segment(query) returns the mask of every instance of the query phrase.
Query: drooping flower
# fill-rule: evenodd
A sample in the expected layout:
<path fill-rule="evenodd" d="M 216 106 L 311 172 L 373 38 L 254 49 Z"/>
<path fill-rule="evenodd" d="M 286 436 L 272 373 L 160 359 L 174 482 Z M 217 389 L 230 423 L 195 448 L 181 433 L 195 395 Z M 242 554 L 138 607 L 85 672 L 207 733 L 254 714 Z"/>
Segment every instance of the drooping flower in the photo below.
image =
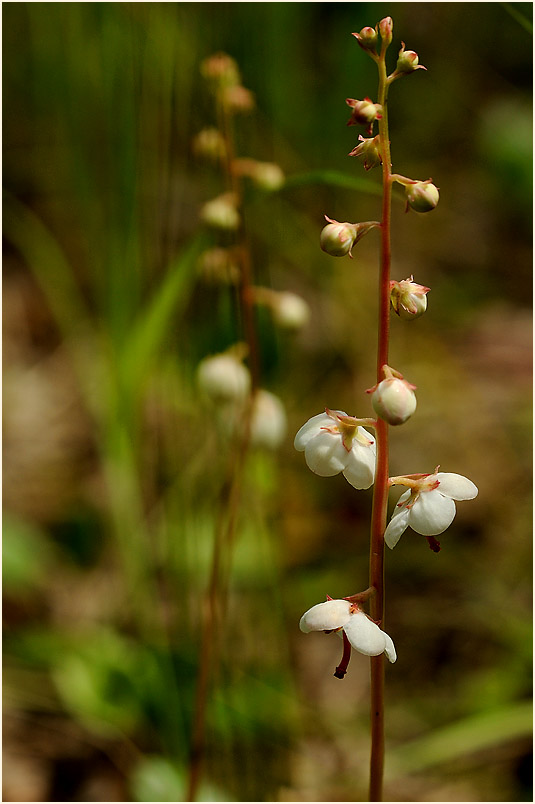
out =
<path fill-rule="evenodd" d="M 253 407 L 251 426 L 251 446 L 275 449 L 280 446 L 286 434 L 287 420 L 285 409 L 280 399 L 270 392 L 261 389 L 256 392 Z"/>
<path fill-rule="evenodd" d="M 239 354 L 228 352 L 204 358 L 200 363 L 197 369 L 197 383 L 203 395 L 213 401 L 219 403 L 231 401 L 243 401 L 249 392 L 251 381 L 249 370 L 242 364 Z"/>
<path fill-rule="evenodd" d="M 313 472 L 323 477 L 333 476 L 341 472 L 351 485 L 358 489 L 364 489 L 373 485 L 375 474 L 375 460 L 376 450 L 374 437 L 360 425 L 371 421 L 348 416 L 345 412 L 326 409 L 325 413 L 318 414 L 310 419 L 303 425 L 295 436 L 294 445 L 298 451 L 304 451 L 306 463 Z"/>
<path fill-rule="evenodd" d="M 392 425 L 399 425 L 405 422 L 416 410 L 417 402 L 414 391 L 417 387 L 410 383 L 398 372 L 385 364 L 382 368 L 385 379 L 366 391 L 371 394 L 373 408 L 378 416 Z"/>
<path fill-rule="evenodd" d="M 301 618 L 299 626 L 301 631 L 308 633 L 314 631 L 337 632 L 343 630 L 352 648 L 365 655 L 376 656 L 385 653 L 390 662 L 395 662 L 397 657 L 393 641 L 390 636 L 383 631 L 361 610 L 357 604 L 344 599 L 330 599 L 314 606 L 305 613 Z"/>
<path fill-rule="evenodd" d="M 445 531 L 454 519 L 456 511 L 455 500 L 459 501 L 473 499 L 478 495 L 478 489 L 474 483 L 464 476 L 454 473 L 438 472 L 438 466 L 434 473 L 402 476 L 389 479 L 390 485 L 402 485 L 410 487 L 401 495 L 384 535 L 385 542 L 391 549 L 396 545 L 404 531 L 409 526 L 418 533 L 428 537 L 437 535 Z"/>

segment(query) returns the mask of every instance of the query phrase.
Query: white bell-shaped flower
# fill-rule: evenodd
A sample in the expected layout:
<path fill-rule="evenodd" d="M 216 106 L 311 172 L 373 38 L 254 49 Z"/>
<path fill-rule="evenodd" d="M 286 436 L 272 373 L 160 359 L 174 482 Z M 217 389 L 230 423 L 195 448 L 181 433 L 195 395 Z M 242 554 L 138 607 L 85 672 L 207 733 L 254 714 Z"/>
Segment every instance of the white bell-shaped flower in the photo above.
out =
<path fill-rule="evenodd" d="M 341 472 L 351 485 L 358 489 L 366 489 L 374 483 L 376 449 L 374 437 L 359 424 L 360 420 L 351 417 L 342 411 L 328 410 L 313 417 L 300 429 L 295 437 L 294 446 L 299 451 L 304 451 L 306 463 L 313 472 L 323 477 L 333 476 Z"/>
<path fill-rule="evenodd" d="M 228 352 L 204 358 L 199 364 L 197 370 L 197 385 L 204 396 L 217 403 L 232 401 L 243 401 L 249 392 L 251 383 L 250 373 L 238 357 Z"/>
<path fill-rule="evenodd" d="M 287 428 L 287 419 L 284 406 L 279 398 L 267 390 L 258 390 L 255 396 L 251 424 L 251 442 L 253 446 L 274 449 L 278 448 L 284 439 Z"/>
<path fill-rule="evenodd" d="M 407 526 L 425 536 L 435 536 L 445 531 L 454 519 L 456 511 L 455 500 L 459 501 L 473 499 L 478 495 L 478 489 L 474 483 L 462 475 L 435 471 L 433 474 L 391 478 L 390 483 L 410 486 L 401 496 L 384 535 L 385 542 L 391 549 L 396 545 Z"/>
<path fill-rule="evenodd" d="M 313 631 L 325 631 L 329 632 L 343 630 L 353 648 L 364 655 L 375 656 L 385 653 L 390 662 L 395 662 L 397 657 L 393 641 L 388 634 L 383 631 L 355 604 L 343 599 L 334 599 L 314 606 L 303 615 L 300 621 L 300 630 L 306 633 Z"/>

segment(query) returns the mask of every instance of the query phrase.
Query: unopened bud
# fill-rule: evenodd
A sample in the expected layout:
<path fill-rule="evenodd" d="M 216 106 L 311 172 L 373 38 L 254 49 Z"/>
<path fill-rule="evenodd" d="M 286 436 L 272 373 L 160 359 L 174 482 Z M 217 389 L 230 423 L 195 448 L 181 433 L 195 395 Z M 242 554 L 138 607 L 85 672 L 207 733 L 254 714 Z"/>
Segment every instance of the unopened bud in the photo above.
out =
<path fill-rule="evenodd" d="M 209 283 L 220 284 L 234 285 L 239 282 L 240 274 L 239 268 L 235 259 L 229 250 L 222 248 L 214 248 L 203 252 L 199 257 L 198 266 L 198 271 L 203 280 Z"/>
<path fill-rule="evenodd" d="M 238 228 L 240 224 L 240 216 L 236 208 L 236 199 L 233 193 L 226 193 L 204 204 L 201 210 L 201 218 L 207 224 L 216 228 L 227 230 L 234 230 Z"/>
<path fill-rule="evenodd" d="M 237 64 L 233 58 L 224 53 L 220 52 L 205 59 L 201 64 L 201 73 L 204 77 L 220 87 L 227 87 L 239 84 L 241 79 Z"/>
<path fill-rule="evenodd" d="M 281 292 L 277 293 L 273 305 L 273 316 L 276 323 L 282 328 L 290 330 L 298 330 L 307 324 L 311 316 L 310 308 L 306 301 L 297 294 L 290 292 Z"/>
<path fill-rule="evenodd" d="M 225 157 L 226 147 L 224 137 L 218 129 L 214 128 L 207 128 L 200 131 L 193 140 L 193 150 L 196 155 L 212 161 L 217 161 Z"/>
<path fill-rule="evenodd" d="M 341 223 L 325 217 L 330 223 L 324 227 L 320 235 L 320 246 L 323 251 L 332 256 L 341 257 L 347 255 L 352 256 L 351 250 L 357 236 L 357 225 L 347 222 Z"/>
<path fill-rule="evenodd" d="M 392 40 L 393 26 L 393 22 L 391 17 L 386 17 L 379 22 L 378 26 L 384 48 L 388 47 Z"/>
<path fill-rule="evenodd" d="M 431 289 L 413 282 L 413 276 L 400 282 L 396 281 L 390 281 L 390 298 L 392 306 L 396 314 L 400 317 L 409 320 L 413 320 L 420 317 L 427 310 L 427 293 Z"/>
<path fill-rule="evenodd" d="M 283 171 L 277 164 L 273 163 L 261 162 L 253 159 L 245 158 L 240 158 L 233 161 L 233 169 L 240 175 L 249 177 L 259 187 L 268 191 L 277 191 L 284 183 L 285 179 Z"/>
<path fill-rule="evenodd" d="M 406 73 L 410 73 L 418 69 L 422 69 L 427 70 L 424 66 L 419 64 L 419 58 L 416 52 L 412 51 L 405 51 L 405 45 L 402 41 L 402 47 L 399 52 L 398 59 L 395 72 L 399 74 Z"/>
<path fill-rule="evenodd" d="M 242 401 L 249 392 L 251 382 L 249 371 L 237 357 L 228 353 L 224 353 L 203 359 L 200 363 L 197 370 L 197 383 L 201 392 L 212 401 L 218 403 L 233 401 Z"/>
<path fill-rule="evenodd" d="M 240 85 L 232 85 L 225 88 L 222 95 L 222 99 L 223 103 L 229 112 L 245 113 L 254 109 L 255 104 L 254 95 L 251 91 Z"/>
<path fill-rule="evenodd" d="M 417 212 L 423 213 L 435 209 L 439 201 L 439 191 L 437 187 L 429 181 L 417 182 L 405 186 L 405 190 L 407 202 L 410 207 Z"/>
<path fill-rule="evenodd" d="M 369 389 L 372 393 L 371 401 L 376 414 L 390 424 L 395 426 L 403 423 L 416 411 L 417 401 L 413 391 L 414 387 L 400 376 L 390 376 L 376 385 L 374 389 Z"/>
<path fill-rule="evenodd" d="M 362 49 L 373 52 L 375 52 L 378 39 L 377 29 L 367 26 L 362 29 L 359 33 L 353 33 Z"/>
<path fill-rule="evenodd" d="M 256 394 L 254 399 L 251 426 L 251 446 L 272 449 L 276 449 L 284 440 L 287 430 L 287 419 L 284 407 L 280 399 L 270 392 L 260 389 Z"/>
<path fill-rule="evenodd" d="M 382 164 L 382 158 L 380 150 L 380 139 L 379 135 L 373 138 L 365 138 L 359 135 L 359 140 L 361 144 L 355 147 L 349 154 L 349 156 L 357 156 L 363 163 L 365 170 L 369 170 L 374 167 Z"/>
<path fill-rule="evenodd" d="M 365 125 L 371 133 L 371 128 L 375 120 L 381 118 L 382 108 L 380 104 L 374 104 L 369 97 L 362 100 L 358 100 L 349 98 L 345 100 L 347 104 L 352 110 L 352 114 L 347 124 L 348 126 L 357 125 Z"/>

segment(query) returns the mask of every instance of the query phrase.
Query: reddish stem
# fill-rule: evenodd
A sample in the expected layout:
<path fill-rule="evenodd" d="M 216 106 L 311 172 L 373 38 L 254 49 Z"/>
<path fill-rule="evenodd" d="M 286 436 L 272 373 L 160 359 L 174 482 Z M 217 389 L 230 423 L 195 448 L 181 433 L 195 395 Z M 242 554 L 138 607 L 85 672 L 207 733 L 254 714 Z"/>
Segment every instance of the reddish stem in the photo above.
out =
<path fill-rule="evenodd" d="M 379 286 L 378 338 L 377 361 L 377 382 L 381 382 L 383 366 L 388 364 L 390 309 L 390 268 L 391 258 L 390 235 L 391 205 L 391 168 L 387 102 L 388 84 L 384 52 L 378 60 L 379 78 L 379 101 L 383 109 L 382 117 L 379 121 L 379 129 L 383 168 L 383 188 L 381 234 L 381 262 Z M 383 624 L 384 616 L 384 533 L 386 526 L 389 484 L 388 423 L 378 418 L 376 429 L 376 441 L 377 457 L 371 523 L 370 558 L 370 575 L 369 584 L 376 589 L 376 593 L 370 600 L 370 616 L 374 621 Z M 370 658 L 371 735 L 370 778 L 369 801 L 382 801 L 384 758 L 384 654 Z"/>

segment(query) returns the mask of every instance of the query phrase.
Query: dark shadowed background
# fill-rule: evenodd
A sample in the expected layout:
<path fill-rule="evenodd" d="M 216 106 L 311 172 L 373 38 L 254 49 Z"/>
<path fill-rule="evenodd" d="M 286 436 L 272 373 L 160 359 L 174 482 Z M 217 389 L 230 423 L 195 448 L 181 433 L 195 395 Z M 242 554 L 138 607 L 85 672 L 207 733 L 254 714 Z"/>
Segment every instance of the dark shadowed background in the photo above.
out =
<path fill-rule="evenodd" d="M 368 660 L 355 653 L 344 681 L 332 678 L 342 647 L 334 636 L 300 634 L 301 613 L 326 596 L 346 596 L 366 588 L 370 491 L 356 492 L 341 476 L 321 480 L 291 446 L 295 431 L 327 406 L 361 416 L 372 415 L 365 389 L 374 383 L 378 237 L 373 232 L 355 248 L 355 260 L 329 258 L 318 246 L 324 213 L 341 221 L 373 220 L 380 215 L 380 175 L 348 157 L 360 130 L 348 128 L 346 98 L 376 97 L 376 68 L 350 34 L 391 14 L 394 20 L 391 68 L 402 39 L 427 68 L 394 84 L 389 95 L 393 170 L 440 186 L 441 203 L 430 215 L 405 214 L 397 187 L 393 213 L 393 278 L 409 277 L 430 287 L 428 312 L 416 322 L 392 320 L 391 363 L 418 387 L 418 411 L 391 435 L 391 474 L 450 470 L 468 476 L 480 487 L 477 500 L 461 504 L 437 555 L 410 529 L 386 559 L 387 629 L 400 656 L 386 671 L 387 729 L 386 799 L 398 801 L 529 801 L 531 796 L 531 449 L 532 5 L 523 3 L 15 3 L 3 5 L 4 188 L 4 801 L 178 801 L 184 796 L 199 650 L 199 631 L 226 458 L 193 382 L 197 363 L 241 337 L 234 288 L 204 284 L 197 270 L 197 255 L 216 240 L 199 222 L 201 204 L 223 191 L 221 175 L 195 157 L 190 143 L 201 128 L 215 125 L 213 102 L 198 67 L 203 59 L 221 49 L 236 59 L 257 108 L 236 120 L 237 152 L 282 166 L 288 181 L 277 193 L 248 192 L 246 210 L 255 282 L 302 295 L 313 310 L 310 322 L 296 335 L 278 331 L 263 310 L 258 314 L 263 384 L 284 401 L 289 433 L 278 452 L 253 451 L 248 458 L 219 663 L 210 690 L 202 801 L 363 801 L 366 797 L 368 755 Z"/>

